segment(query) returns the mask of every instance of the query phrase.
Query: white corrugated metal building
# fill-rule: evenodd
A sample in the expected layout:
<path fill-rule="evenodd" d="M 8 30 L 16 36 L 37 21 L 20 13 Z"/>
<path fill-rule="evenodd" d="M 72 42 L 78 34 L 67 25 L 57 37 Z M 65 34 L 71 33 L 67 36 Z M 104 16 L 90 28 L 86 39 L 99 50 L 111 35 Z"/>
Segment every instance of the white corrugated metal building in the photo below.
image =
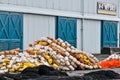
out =
<path fill-rule="evenodd" d="M 78 48 L 78 49 L 83 50 L 87 52 L 94 53 L 100 53 L 101 49 L 104 47 L 118 47 L 119 41 L 118 43 L 119 37 L 118 38 L 119 28 L 120 15 L 119 12 L 120 12 L 119 7 L 120 9 L 120 1 L 118 0 L 0 0 L 0 45 L 1 51 L 5 49 L 11 49 L 19 46 L 24 49 L 26 49 L 27 48 L 29 43 L 33 43 L 36 40 L 41 38 L 42 37 L 50 36 L 54 38 L 58 38 L 59 37 L 69 42 Z M 100 12 L 98 12 L 98 7 L 103 10 Z"/>

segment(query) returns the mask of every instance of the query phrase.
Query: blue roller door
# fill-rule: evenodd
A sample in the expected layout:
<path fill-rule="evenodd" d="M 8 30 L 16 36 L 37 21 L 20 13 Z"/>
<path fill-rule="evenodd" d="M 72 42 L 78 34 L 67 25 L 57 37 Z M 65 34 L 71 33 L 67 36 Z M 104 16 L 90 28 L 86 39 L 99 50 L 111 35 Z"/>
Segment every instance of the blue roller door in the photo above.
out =
<path fill-rule="evenodd" d="M 0 12 L 0 51 L 3 51 L 12 49 L 17 48 L 21 48 L 22 50 L 23 46 L 23 45 L 22 41 L 23 43 L 22 39 L 23 41 L 22 35 L 23 37 L 23 31 L 22 33 L 23 29 L 22 26 L 23 28 L 23 22 L 22 24 L 23 20 L 22 18 L 23 18 L 22 14 L 18 13 L 3 12 Z"/>
<path fill-rule="evenodd" d="M 101 46 L 102 48 L 105 47 L 117 47 L 118 41 L 117 37 L 118 37 L 117 23 L 118 22 L 108 21 L 102 21 L 102 35 L 101 33 L 102 37 L 101 40 L 102 38 L 101 42 Z"/>
<path fill-rule="evenodd" d="M 63 40 L 68 42 L 75 47 L 76 47 L 77 40 L 76 42 L 77 34 L 77 20 L 73 18 L 72 18 L 58 17 L 57 20 L 56 35 L 56 37 L 59 38 L 63 39 Z"/>

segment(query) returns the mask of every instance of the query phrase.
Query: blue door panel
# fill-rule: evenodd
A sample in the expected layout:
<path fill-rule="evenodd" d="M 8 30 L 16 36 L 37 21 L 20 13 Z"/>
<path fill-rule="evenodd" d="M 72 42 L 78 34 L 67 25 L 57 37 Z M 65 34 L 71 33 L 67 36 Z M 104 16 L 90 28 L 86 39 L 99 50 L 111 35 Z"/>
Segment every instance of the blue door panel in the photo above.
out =
<path fill-rule="evenodd" d="M 101 47 L 117 47 L 118 40 L 117 39 L 117 35 L 118 37 L 117 32 L 117 22 L 107 21 L 103 21 L 102 24 L 102 41 L 101 45 L 102 43 Z"/>
<path fill-rule="evenodd" d="M 23 26 L 22 21 L 23 23 L 22 16 L 23 18 L 22 14 L 18 13 L 3 12 L 0 12 L 0 51 L 8 50 L 16 48 L 21 48 L 21 50 L 23 46 L 21 45 L 23 45 L 22 41 L 23 43 L 22 39 L 23 41 L 22 36 L 23 35 L 22 32 L 23 31 L 22 28 Z"/>
<path fill-rule="evenodd" d="M 67 24 L 67 18 L 58 18 L 58 33 L 57 37 L 63 39 L 65 42 L 67 40 L 67 36 L 66 31 L 67 33 L 67 26 L 66 28 Z"/>
<path fill-rule="evenodd" d="M 20 47 L 22 50 L 22 45 L 21 47 L 22 43 L 21 44 L 22 40 L 22 37 L 21 36 L 23 35 L 21 31 L 22 25 L 21 26 L 22 22 L 22 18 L 21 20 L 22 16 L 22 15 L 18 13 L 10 13 L 9 23 L 10 29 L 9 30 L 10 34 L 9 32 L 10 38 L 10 39 L 14 39 L 10 41 L 10 49 L 15 49 L 13 48 Z M 11 31 L 12 31 L 12 32 L 11 33 Z"/>
<path fill-rule="evenodd" d="M 9 17 L 8 13 L 0 13 L 0 39 L 8 39 L 9 38 L 8 33 L 9 35 L 8 30 L 8 25 Z"/>
<path fill-rule="evenodd" d="M 76 19 L 71 18 L 59 17 L 58 17 L 57 21 L 58 19 L 57 24 L 57 38 L 59 38 L 63 39 L 63 40 L 68 42 L 72 45 L 76 47 L 76 41 L 77 43 L 76 39 L 77 35 L 76 32 L 77 34 L 76 29 L 77 28 L 76 25 L 77 27 L 76 23 Z"/>
<path fill-rule="evenodd" d="M 10 37 L 10 38 L 15 39 L 20 39 L 20 38 L 21 33 L 20 35 L 21 28 L 20 30 L 21 26 L 20 28 L 21 21 L 20 17 L 21 19 L 21 15 L 13 13 L 15 14 L 12 14 L 11 12 L 10 16 L 9 21 L 10 30 L 9 28 L 10 35 L 9 33 Z M 11 33 L 11 31 L 12 31 L 12 32 Z"/>

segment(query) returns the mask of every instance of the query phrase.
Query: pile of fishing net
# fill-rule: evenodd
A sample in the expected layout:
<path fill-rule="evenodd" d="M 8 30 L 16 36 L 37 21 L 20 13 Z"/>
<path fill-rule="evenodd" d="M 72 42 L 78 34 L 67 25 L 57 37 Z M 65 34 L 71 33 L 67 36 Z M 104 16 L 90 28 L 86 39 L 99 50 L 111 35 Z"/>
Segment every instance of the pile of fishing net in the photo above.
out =
<path fill-rule="evenodd" d="M 100 61 L 99 66 L 100 64 L 101 68 L 120 68 L 120 54 L 113 54 L 111 55 L 107 58 L 102 61 Z"/>
<path fill-rule="evenodd" d="M 85 74 L 82 76 L 76 76 L 76 77 L 74 76 L 72 77 L 67 74 L 68 73 L 62 72 L 57 70 L 52 67 L 44 66 L 46 65 L 42 65 L 37 67 L 31 68 L 27 68 L 20 73 L 16 74 L 8 74 L 10 73 L 2 74 L 0 76 L 0 80 L 103 80 L 120 79 L 120 74 L 113 72 L 115 71 L 107 70 L 103 70 L 92 72 Z"/>

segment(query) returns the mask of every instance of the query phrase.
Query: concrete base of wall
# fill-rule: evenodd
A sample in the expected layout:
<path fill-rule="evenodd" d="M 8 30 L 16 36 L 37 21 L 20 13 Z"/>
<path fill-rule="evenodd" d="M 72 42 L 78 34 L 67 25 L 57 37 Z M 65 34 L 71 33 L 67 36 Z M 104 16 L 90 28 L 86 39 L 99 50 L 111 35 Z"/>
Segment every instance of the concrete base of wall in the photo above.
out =
<path fill-rule="evenodd" d="M 116 53 L 120 53 L 120 48 L 117 48 L 113 47 L 115 48 L 109 47 L 105 47 L 107 48 L 103 48 L 101 51 L 101 54 L 111 54 Z"/>

